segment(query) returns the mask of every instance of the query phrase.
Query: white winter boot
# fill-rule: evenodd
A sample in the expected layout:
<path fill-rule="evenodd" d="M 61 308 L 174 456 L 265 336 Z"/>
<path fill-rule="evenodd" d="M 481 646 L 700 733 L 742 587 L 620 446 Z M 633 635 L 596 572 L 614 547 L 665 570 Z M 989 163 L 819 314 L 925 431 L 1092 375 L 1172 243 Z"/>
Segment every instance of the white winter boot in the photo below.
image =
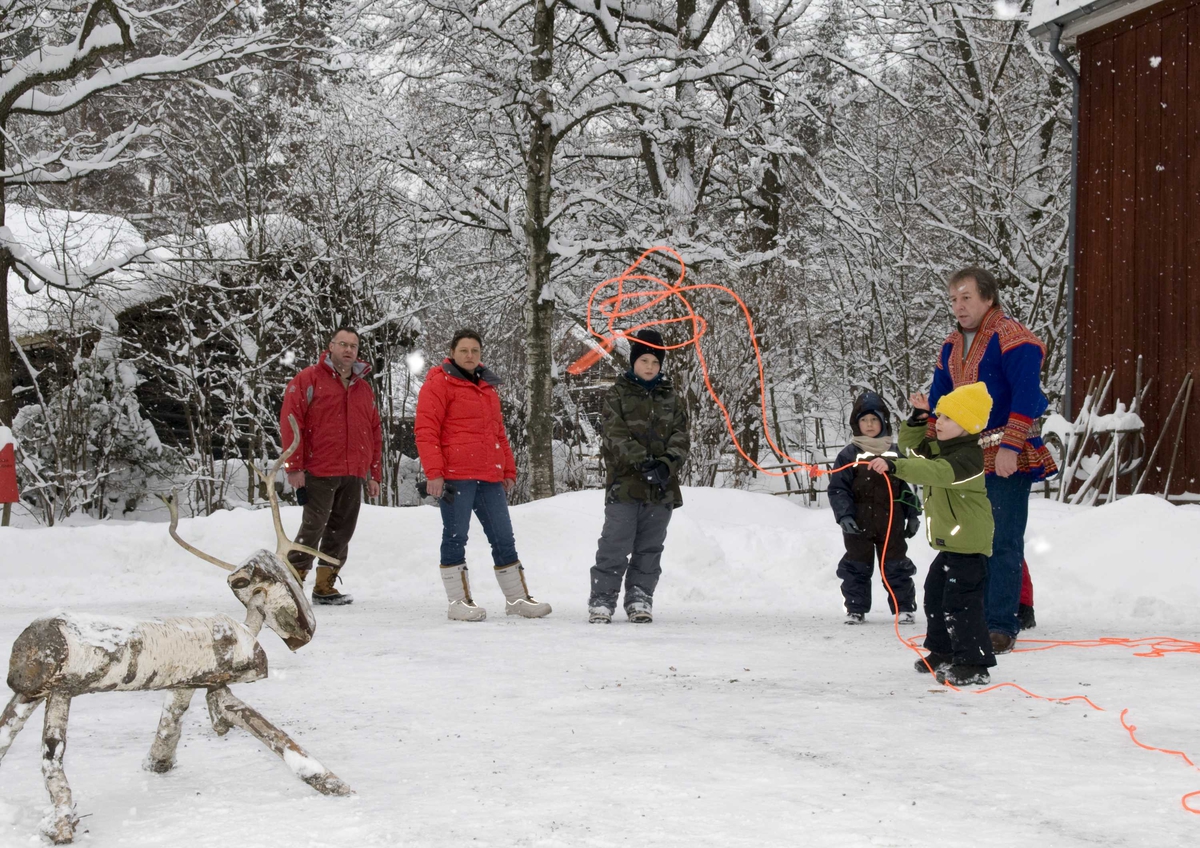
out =
<path fill-rule="evenodd" d="M 466 564 L 449 566 L 442 565 L 440 569 L 443 582 L 449 602 L 448 615 L 449 620 L 468 621 L 483 621 L 486 617 L 486 610 L 476 605 L 471 598 Z"/>
<path fill-rule="evenodd" d="M 518 615 L 529 618 L 538 618 L 549 614 L 552 610 L 548 603 L 540 602 L 530 596 L 523 576 L 523 567 L 518 561 L 511 564 L 495 568 L 495 574 L 506 599 L 506 615 Z"/>

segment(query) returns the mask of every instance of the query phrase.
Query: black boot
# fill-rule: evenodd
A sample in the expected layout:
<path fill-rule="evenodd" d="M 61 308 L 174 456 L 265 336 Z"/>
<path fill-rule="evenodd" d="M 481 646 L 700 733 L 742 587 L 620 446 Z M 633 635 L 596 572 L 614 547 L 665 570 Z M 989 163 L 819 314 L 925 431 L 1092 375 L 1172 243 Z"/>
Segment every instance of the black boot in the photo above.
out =
<path fill-rule="evenodd" d="M 937 678 L 938 682 L 952 685 L 958 687 L 972 685 L 982 685 L 990 683 L 990 676 L 986 666 L 952 665 L 948 668 L 937 672 Z"/>
<path fill-rule="evenodd" d="M 1020 630 L 1028 630 L 1033 629 L 1037 626 L 1033 606 L 1031 605 L 1020 604 L 1018 610 L 1018 619 Z"/>
<path fill-rule="evenodd" d="M 916 660 L 914 664 L 915 670 L 920 673 L 930 673 L 930 667 L 934 674 L 947 669 L 952 665 L 953 656 L 930 652 L 926 657 Z"/>

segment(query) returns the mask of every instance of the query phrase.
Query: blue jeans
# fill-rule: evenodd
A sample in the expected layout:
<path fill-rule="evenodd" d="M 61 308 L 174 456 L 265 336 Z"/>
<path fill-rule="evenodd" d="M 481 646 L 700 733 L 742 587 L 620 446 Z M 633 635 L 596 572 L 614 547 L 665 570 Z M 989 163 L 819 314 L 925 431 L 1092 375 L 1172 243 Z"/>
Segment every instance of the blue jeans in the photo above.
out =
<path fill-rule="evenodd" d="M 494 563 L 497 568 L 519 561 L 507 503 L 507 497 L 502 484 L 470 480 L 448 480 L 458 491 L 453 503 L 447 503 L 445 499 L 439 501 L 443 523 L 443 535 L 440 553 L 442 566 L 458 565 L 466 562 L 465 547 L 468 539 L 471 511 L 475 512 L 491 545 Z"/>
<path fill-rule="evenodd" d="M 1015 473 L 1006 479 L 992 474 L 986 477 L 986 486 L 995 525 L 992 556 L 988 560 L 986 603 L 988 632 L 998 632 L 1015 637 L 1019 630 L 1017 614 L 1022 580 L 1022 563 L 1024 559 L 1024 538 L 1028 516 L 1028 504 L 1033 480 L 1029 474 Z"/>

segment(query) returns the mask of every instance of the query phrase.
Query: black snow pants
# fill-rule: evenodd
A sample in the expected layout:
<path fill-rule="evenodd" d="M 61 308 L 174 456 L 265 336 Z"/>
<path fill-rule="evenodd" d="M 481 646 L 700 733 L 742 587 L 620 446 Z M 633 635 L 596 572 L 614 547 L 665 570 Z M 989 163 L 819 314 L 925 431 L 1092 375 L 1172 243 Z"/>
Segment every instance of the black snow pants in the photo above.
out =
<path fill-rule="evenodd" d="M 924 585 L 924 608 L 927 620 L 927 631 L 924 646 L 933 653 L 952 656 L 954 665 L 990 667 L 996 665 L 986 620 L 985 609 L 988 558 L 980 554 L 974 555 L 940 552 L 931 565 Z"/>
<path fill-rule="evenodd" d="M 847 612 L 864 613 L 871 611 L 872 591 L 871 581 L 877 556 L 881 560 L 883 573 L 895 596 L 900 612 L 915 612 L 917 607 L 914 579 L 916 567 L 907 556 L 907 545 L 903 532 L 904 520 L 895 520 L 886 553 L 887 561 L 883 561 L 886 519 L 881 527 L 866 527 L 863 534 L 843 536 L 847 554 L 839 562 L 837 571 Z M 888 594 L 888 605 L 891 612 L 896 613 L 896 605 Z"/>

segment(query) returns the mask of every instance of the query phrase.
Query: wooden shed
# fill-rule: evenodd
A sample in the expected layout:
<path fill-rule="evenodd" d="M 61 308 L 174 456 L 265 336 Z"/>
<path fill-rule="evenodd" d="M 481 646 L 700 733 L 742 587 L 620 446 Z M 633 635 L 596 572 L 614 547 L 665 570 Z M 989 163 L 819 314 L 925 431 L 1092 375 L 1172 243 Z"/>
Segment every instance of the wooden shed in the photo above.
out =
<path fill-rule="evenodd" d="M 1077 197 L 1071 408 L 1079 410 L 1090 378 L 1115 367 L 1115 397 L 1128 402 L 1134 397 L 1137 357 L 1143 356 L 1145 378 L 1153 380 L 1142 411 L 1147 445 L 1154 446 L 1188 372 L 1200 378 L 1200 214 L 1200 0 L 1036 0 L 1030 23 L 1031 34 L 1052 38 L 1057 29 L 1063 45 L 1075 44 L 1079 69 Z M 1179 422 L 1186 418 L 1177 462 L 1170 486 L 1171 494 L 1200 493 L 1200 387 L 1196 388 L 1184 415 L 1167 424 L 1166 448 L 1156 460 L 1146 490 L 1161 490 Z"/>

